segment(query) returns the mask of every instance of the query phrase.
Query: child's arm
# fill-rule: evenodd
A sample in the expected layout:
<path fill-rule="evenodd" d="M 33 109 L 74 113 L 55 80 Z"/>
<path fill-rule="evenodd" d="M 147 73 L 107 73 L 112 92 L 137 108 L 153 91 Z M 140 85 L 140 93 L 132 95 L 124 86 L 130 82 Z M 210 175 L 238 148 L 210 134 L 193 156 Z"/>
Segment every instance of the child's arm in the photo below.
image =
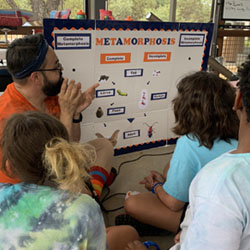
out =
<path fill-rule="evenodd" d="M 148 176 L 144 177 L 145 178 L 138 183 L 140 184 L 144 184 L 146 189 L 150 191 L 152 190 L 152 184 L 155 182 L 165 182 L 168 171 L 170 167 L 170 162 L 168 162 L 165 167 L 163 171 L 163 174 L 161 174 L 158 172 L 154 170 L 150 171 L 150 174 Z"/>
<path fill-rule="evenodd" d="M 176 212 L 180 210 L 184 207 L 185 203 L 186 202 L 181 201 L 177 199 L 176 199 L 167 193 L 165 191 L 162 186 L 163 185 L 157 185 L 154 189 L 154 191 L 157 196 L 161 201 L 164 204 L 171 210 Z"/>
<path fill-rule="evenodd" d="M 165 179 L 166 181 L 167 177 L 167 174 L 170 167 L 170 160 L 166 165 L 163 171 L 163 176 Z"/>
<path fill-rule="evenodd" d="M 165 178 L 158 172 L 153 170 L 151 172 L 150 170 L 150 175 L 145 177 L 143 177 L 145 178 L 138 183 L 140 184 L 144 184 L 146 189 L 150 191 L 152 190 L 152 186 L 154 182 L 165 182 Z"/>

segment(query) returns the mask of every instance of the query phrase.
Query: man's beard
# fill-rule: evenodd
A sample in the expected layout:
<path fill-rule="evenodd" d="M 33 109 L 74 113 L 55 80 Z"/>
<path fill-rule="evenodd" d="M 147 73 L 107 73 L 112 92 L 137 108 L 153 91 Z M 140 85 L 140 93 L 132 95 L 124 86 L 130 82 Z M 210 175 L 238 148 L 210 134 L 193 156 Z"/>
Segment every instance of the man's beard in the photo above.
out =
<path fill-rule="evenodd" d="M 44 85 L 42 89 L 42 90 L 46 96 L 55 96 L 59 94 L 61 89 L 62 84 L 64 80 L 64 78 L 62 76 L 62 72 L 60 72 L 60 77 L 57 83 L 50 81 L 48 79 L 45 75 L 44 73 L 44 77 L 45 83 Z"/>

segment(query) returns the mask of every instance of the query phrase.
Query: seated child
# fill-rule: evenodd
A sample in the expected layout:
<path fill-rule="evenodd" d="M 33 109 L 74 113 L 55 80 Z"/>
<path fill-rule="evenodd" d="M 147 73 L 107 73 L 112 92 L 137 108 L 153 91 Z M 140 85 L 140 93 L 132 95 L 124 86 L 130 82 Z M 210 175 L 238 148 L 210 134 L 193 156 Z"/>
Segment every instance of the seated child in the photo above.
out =
<path fill-rule="evenodd" d="M 106 231 L 101 211 L 99 206 L 90 195 L 90 191 L 86 184 L 90 177 L 87 171 L 96 159 L 95 149 L 92 145 L 69 142 L 69 135 L 63 124 L 55 118 L 47 114 L 33 111 L 29 111 L 21 114 L 15 114 L 8 119 L 1 138 L 2 154 L 2 171 L 9 176 L 14 175 L 22 181 L 14 185 L 5 183 L 0 183 L 0 244 L 2 249 L 101 249 L 107 249 L 107 240 L 109 249 L 118 250 L 123 250 L 127 243 L 132 240 L 138 239 L 138 235 L 132 227 L 112 227 Z"/>
<path fill-rule="evenodd" d="M 250 55 L 239 71 L 240 75 L 240 80 L 238 84 L 238 89 L 233 108 L 236 111 L 240 121 L 239 132 L 239 141 L 236 149 L 226 153 L 214 160 L 208 163 L 196 176 L 192 182 L 190 188 L 190 207 L 187 211 L 184 222 L 182 224 L 184 227 L 181 236 L 179 244 L 170 249 L 177 250 L 177 249 L 186 250 L 236 250 L 248 250 L 250 245 L 250 225 L 249 221 L 250 215 L 250 198 L 249 194 L 250 178 L 250 82 Z M 143 244 L 138 241 L 135 241 L 128 244 L 125 250 L 146 250 Z"/>
<path fill-rule="evenodd" d="M 169 171 L 167 166 L 163 175 L 154 170 L 141 182 L 151 192 L 147 192 L 129 196 L 125 201 L 125 208 L 127 215 L 119 215 L 116 219 L 117 225 L 122 224 L 129 224 L 133 225 L 134 222 L 128 215 L 143 223 L 144 223 L 173 232 L 177 232 L 185 204 L 189 202 L 189 187 L 191 182 L 200 169 L 207 163 L 224 153 L 237 147 L 237 134 L 239 122 L 236 113 L 232 109 L 234 103 L 235 91 L 226 81 L 211 73 L 200 71 L 184 77 L 177 85 L 178 94 L 173 100 L 173 105 L 176 124 L 173 130 L 176 134 L 181 136 L 178 141 L 169 166 Z M 142 227 L 136 226 L 140 235 L 144 235 Z"/>

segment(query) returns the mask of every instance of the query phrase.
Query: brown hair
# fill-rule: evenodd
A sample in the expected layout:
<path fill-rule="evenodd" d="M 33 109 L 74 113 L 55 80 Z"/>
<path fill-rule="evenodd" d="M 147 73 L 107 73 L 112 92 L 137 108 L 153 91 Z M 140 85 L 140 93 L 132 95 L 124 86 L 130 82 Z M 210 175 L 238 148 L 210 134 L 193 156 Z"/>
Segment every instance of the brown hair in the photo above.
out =
<path fill-rule="evenodd" d="M 242 94 L 242 96 L 243 104 L 246 109 L 247 117 L 247 121 L 250 122 L 250 56 L 249 54 L 245 62 L 239 67 L 238 72 L 240 77 L 240 81 L 237 84 Z"/>
<path fill-rule="evenodd" d="M 11 177 L 18 177 L 22 182 L 33 183 L 37 184 L 42 183 L 48 178 L 57 184 L 61 188 L 76 192 L 81 191 L 85 186 L 84 180 L 88 177 L 87 170 L 95 159 L 95 149 L 90 145 L 73 144 L 69 142 L 69 137 L 66 129 L 60 121 L 50 115 L 44 113 L 33 111 L 28 111 L 21 114 L 14 114 L 8 119 L 3 132 L 1 144 L 2 148 L 2 168 L 5 173 Z M 11 175 L 6 167 L 6 160 L 11 164 Z"/>
<path fill-rule="evenodd" d="M 235 91 L 228 83 L 228 82 L 222 79 L 213 73 L 199 71 L 183 78 L 177 85 L 178 94 L 173 100 L 175 119 L 176 124 L 172 131 L 179 135 L 192 135 L 198 139 L 200 144 L 210 149 L 212 148 L 215 139 L 220 139 L 229 142 L 230 139 L 238 139 L 238 133 L 239 121 L 236 114 L 232 109 L 235 97 Z"/>
<path fill-rule="evenodd" d="M 21 71 L 35 59 L 39 52 L 39 45 L 44 38 L 43 34 L 39 33 L 39 34 L 25 36 L 22 38 L 15 39 L 8 47 L 6 54 L 6 58 L 8 70 L 12 76 L 17 73 Z M 19 82 L 24 83 L 26 78 L 22 78 L 24 79 L 15 79 L 15 81 Z"/>

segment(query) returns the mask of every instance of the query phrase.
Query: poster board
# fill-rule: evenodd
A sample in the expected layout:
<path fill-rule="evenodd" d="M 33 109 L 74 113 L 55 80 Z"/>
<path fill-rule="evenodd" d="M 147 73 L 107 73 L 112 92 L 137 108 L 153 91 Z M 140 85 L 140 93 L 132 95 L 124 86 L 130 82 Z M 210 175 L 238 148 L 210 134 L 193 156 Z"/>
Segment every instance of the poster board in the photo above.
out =
<path fill-rule="evenodd" d="M 224 0 L 223 2 L 222 15 L 222 19 L 227 20 L 250 20 L 250 0 Z"/>
<path fill-rule="evenodd" d="M 169 144 L 176 141 L 176 137 L 171 130 L 174 124 L 174 117 L 171 102 L 176 93 L 176 84 L 185 74 L 202 69 L 206 69 L 213 28 L 213 24 L 193 23 L 138 22 L 115 21 L 44 19 L 44 31 L 45 37 L 51 46 L 53 46 L 58 57 L 64 68 L 64 76 L 81 82 L 83 91 L 95 83 L 101 84 L 96 91 L 96 98 L 88 108 L 83 113 L 82 134 L 81 141 L 85 142 L 96 138 L 95 133 L 98 132 L 109 138 L 116 129 L 120 130 L 115 151 L 115 155 L 138 150 Z"/>

